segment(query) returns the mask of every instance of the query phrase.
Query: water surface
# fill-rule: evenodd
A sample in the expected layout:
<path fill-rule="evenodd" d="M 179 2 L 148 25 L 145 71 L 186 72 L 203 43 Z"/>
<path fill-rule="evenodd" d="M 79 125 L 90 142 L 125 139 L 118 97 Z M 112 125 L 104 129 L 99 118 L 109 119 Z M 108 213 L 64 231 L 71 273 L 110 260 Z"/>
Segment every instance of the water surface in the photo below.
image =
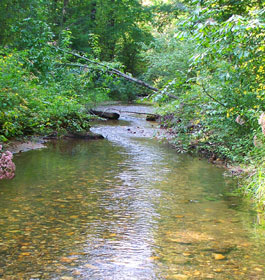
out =
<path fill-rule="evenodd" d="M 66 140 L 49 143 L 47 149 L 19 154 L 15 156 L 17 171 L 14 181 L 0 181 L 0 279 L 83 279 L 99 280 L 108 279 L 122 280 L 193 279 L 264 279 L 265 245 L 264 231 L 256 225 L 256 214 L 241 204 L 240 198 L 226 195 L 233 187 L 232 179 L 225 179 L 223 175 L 224 170 L 211 165 L 207 161 L 185 155 L 178 155 L 171 147 L 156 140 L 160 133 L 155 124 L 145 122 L 144 115 L 123 113 L 120 121 L 95 123 L 93 130 L 104 135 L 107 139 L 98 141 Z M 152 109 L 140 106 L 113 106 L 118 110 L 140 112 Z"/>

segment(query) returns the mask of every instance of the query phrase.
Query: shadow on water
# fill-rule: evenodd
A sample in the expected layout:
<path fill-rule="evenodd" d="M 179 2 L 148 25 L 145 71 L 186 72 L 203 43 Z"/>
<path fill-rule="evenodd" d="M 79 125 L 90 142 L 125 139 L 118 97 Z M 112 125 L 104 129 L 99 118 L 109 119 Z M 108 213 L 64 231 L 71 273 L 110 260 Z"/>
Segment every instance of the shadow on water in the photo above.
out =
<path fill-rule="evenodd" d="M 204 160 L 184 155 L 179 155 L 171 148 L 153 138 L 161 133 L 155 124 L 146 123 L 142 115 L 130 114 L 121 114 L 121 122 L 111 122 L 95 123 L 94 131 L 103 134 L 108 139 L 100 141 L 63 140 L 49 143 L 47 149 L 16 155 L 17 174 L 14 180 L 0 182 L 0 279 L 90 279 L 94 280 L 111 279 L 123 280 L 138 279 L 142 280 L 163 279 L 264 279 L 264 269 L 265 245 L 264 231 L 255 227 L 255 214 L 241 204 L 240 199 L 226 195 L 231 189 L 234 183 L 231 179 L 224 179 L 222 169 L 214 167 Z M 117 108 L 124 111 L 151 110 L 150 108 L 138 106 L 123 106 Z"/>

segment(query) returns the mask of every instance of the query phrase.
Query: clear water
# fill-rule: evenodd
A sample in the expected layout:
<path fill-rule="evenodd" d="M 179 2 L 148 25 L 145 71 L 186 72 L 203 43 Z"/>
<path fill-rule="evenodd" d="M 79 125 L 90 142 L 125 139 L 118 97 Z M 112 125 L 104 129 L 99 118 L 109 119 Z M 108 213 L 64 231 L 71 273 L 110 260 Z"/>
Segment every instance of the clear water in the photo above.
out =
<path fill-rule="evenodd" d="M 64 280 L 79 279 L 101 280 L 106 279 L 124 280 L 179 279 L 265 279 L 264 269 L 265 263 L 265 243 L 264 230 L 256 226 L 256 214 L 241 204 L 240 198 L 225 195 L 233 186 L 233 182 L 223 177 L 223 169 L 211 165 L 206 160 L 178 154 L 170 147 L 151 137 L 160 133 L 156 126 L 146 122 L 143 115 L 123 113 L 120 121 L 97 123 L 92 130 L 104 134 L 108 139 L 95 141 L 73 140 L 65 140 L 49 143 L 47 149 L 32 151 L 16 155 L 17 174 L 13 181 L 0 181 L 0 279 L 60 279 Z M 114 107 L 126 111 L 144 111 L 152 109 L 140 106 Z"/>

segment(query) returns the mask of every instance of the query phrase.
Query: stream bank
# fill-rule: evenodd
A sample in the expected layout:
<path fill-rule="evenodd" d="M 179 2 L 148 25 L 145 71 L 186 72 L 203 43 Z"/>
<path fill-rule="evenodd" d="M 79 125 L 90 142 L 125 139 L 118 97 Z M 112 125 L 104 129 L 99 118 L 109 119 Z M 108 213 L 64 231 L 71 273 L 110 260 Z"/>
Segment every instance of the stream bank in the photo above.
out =
<path fill-rule="evenodd" d="M 234 191 L 235 195 L 245 196 L 247 204 L 252 204 L 255 209 L 260 213 L 260 224 L 264 226 L 265 222 L 265 213 L 264 172 L 264 160 L 262 163 L 262 154 L 260 159 L 250 154 L 245 161 L 233 161 L 219 152 L 224 147 L 214 141 L 206 140 L 210 138 L 209 132 L 205 133 L 204 129 L 201 124 L 194 121 L 190 121 L 184 125 L 185 121 L 182 120 L 181 117 L 177 117 L 173 114 L 161 116 L 160 125 L 167 130 L 171 136 L 169 141 L 178 153 L 189 153 L 208 159 L 209 162 L 215 165 L 226 169 L 225 175 L 235 177 L 238 181 L 238 185 Z M 230 149 L 230 154 L 234 154 L 234 151 Z M 214 133 L 218 135 L 218 131 Z M 242 150 L 242 154 L 246 153 Z"/>

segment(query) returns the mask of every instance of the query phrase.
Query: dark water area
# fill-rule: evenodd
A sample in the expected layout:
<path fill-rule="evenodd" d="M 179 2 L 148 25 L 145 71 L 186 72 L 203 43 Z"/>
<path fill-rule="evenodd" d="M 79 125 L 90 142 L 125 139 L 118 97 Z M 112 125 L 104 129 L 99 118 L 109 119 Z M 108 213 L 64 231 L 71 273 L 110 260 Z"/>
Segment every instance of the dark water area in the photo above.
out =
<path fill-rule="evenodd" d="M 230 179 L 223 176 L 224 170 L 210 164 L 205 160 L 185 155 L 179 155 L 168 145 L 157 140 L 161 132 L 154 123 L 147 123 L 142 115 L 122 113 L 119 121 L 94 122 L 93 131 L 103 134 L 107 139 L 95 141 L 75 140 L 64 140 L 47 143 L 48 148 L 15 155 L 17 170 L 15 180 L 0 182 L 0 279 L 60 279 L 64 280 L 79 279 L 101 280 L 106 279 L 122 280 L 193 279 L 265 279 L 265 231 L 256 225 L 256 213 L 252 211 L 237 197 L 227 195 L 233 188 L 235 183 Z M 152 108 L 140 106 L 114 106 L 118 110 L 144 112 Z"/>

